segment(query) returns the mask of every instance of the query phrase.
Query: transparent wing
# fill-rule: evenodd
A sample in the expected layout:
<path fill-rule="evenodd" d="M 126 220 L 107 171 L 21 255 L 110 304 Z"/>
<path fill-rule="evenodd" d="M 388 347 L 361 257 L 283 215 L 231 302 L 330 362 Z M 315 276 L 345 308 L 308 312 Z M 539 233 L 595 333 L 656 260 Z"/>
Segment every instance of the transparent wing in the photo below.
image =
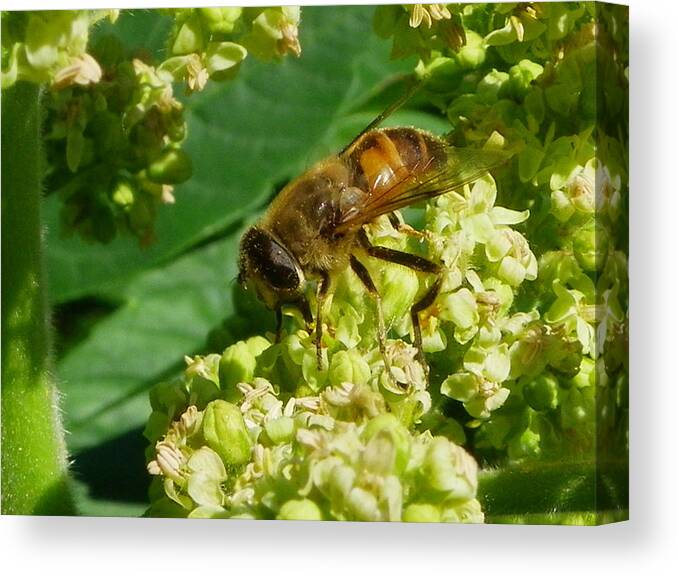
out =
<path fill-rule="evenodd" d="M 430 157 L 423 163 L 411 169 L 403 168 L 392 173 L 388 181 L 381 182 L 377 191 L 372 191 L 358 207 L 354 206 L 342 215 L 336 229 L 338 233 L 362 226 L 380 216 L 423 200 L 430 199 L 460 188 L 474 181 L 505 162 L 511 157 L 510 153 L 497 150 L 483 150 L 446 146 L 443 159 Z"/>

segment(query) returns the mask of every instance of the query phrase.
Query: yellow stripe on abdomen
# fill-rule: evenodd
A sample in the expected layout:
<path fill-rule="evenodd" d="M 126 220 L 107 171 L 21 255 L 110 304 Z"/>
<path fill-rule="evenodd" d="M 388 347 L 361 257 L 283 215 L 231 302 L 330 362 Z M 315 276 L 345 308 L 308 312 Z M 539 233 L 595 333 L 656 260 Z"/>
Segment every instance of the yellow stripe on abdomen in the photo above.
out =
<path fill-rule="evenodd" d="M 359 163 L 368 182 L 370 191 L 375 192 L 393 186 L 400 178 L 397 177 L 398 172 L 403 173 L 404 165 L 397 148 L 388 136 L 381 132 L 374 132 L 369 135 L 371 145 L 360 154 Z"/>

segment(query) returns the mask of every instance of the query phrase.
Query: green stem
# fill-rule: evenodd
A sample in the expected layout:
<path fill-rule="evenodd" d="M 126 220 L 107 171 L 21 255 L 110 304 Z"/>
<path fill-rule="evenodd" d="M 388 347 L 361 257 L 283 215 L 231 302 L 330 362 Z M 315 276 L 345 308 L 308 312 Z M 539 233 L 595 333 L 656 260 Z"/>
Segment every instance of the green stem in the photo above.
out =
<path fill-rule="evenodd" d="M 533 521 L 540 523 L 558 522 L 597 524 L 619 519 L 628 515 L 628 463 L 622 455 L 619 459 L 599 459 L 546 461 L 542 460 L 512 464 L 502 468 L 480 471 L 478 496 L 489 523 L 511 522 L 521 515 L 525 517 L 532 516 Z"/>
<path fill-rule="evenodd" d="M 2 514 L 74 515 L 75 509 L 68 475 L 66 450 L 58 408 L 58 395 L 51 374 L 51 338 L 42 259 L 40 213 L 42 169 L 40 130 L 41 116 L 38 86 L 21 82 L 2 94 L 1 174 L 2 194 L 2 384 L 1 413 L 2 457 Z"/>

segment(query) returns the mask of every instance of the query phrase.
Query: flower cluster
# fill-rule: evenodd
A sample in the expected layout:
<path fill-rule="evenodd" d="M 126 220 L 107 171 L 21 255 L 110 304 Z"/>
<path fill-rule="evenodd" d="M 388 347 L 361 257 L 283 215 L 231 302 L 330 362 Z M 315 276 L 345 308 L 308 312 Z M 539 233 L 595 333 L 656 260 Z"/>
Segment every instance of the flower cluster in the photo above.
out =
<path fill-rule="evenodd" d="M 622 97 L 628 85 L 628 53 L 619 11 L 585 3 L 511 3 L 494 6 L 475 4 L 449 6 L 465 32 L 461 44 L 447 42 L 442 28 L 417 26 L 406 18 L 412 8 L 396 6 L 382 8 L 395 16 L 384 34 L 384 20 L 375 19 L 375 31 L 393 39 L 394 52 L 407 43 L 420 58 L 416 71 L 424 79 L 430 101 L 441 108 L 452 124 L 454 141 L 464 145 L 481 145 L 490 134 L 498 135 L 507 148 L 518 151 L 510 169 L 499 173 L 500 200 L 520 211 L 530 209 L 530 217 L 521 228 L 538 260 L 538 279 L 517 291 L 513 317 L 497 318 L 487 336 L 491 349 L 475 342 L 463 353 L 463 370 L 445 376 L 440 392 L 463 403 L 469 414 L 483 422 L 472 430 L 474 445 L 489 457 L 558 456 L 568 452 L 592 455 L 597 432 L 609 434 L 601 440 L 616 449 L 625 447 L 626 419 L 628 320 L 627 236 L 627 112 Z M 498 245 L 495 241 L 486 244 L 485 257 L 489 257 Z M 474 310 L 457 297 L 453 308 Z M 414 38 L 429 50 L 414 49 Z M 492 276 L 506 282 L 508 276 L 493 272 Z M 497 378 L 507 383 L 497 387 Z"/>
<path fill-rule="evenodd" d="M 300 8 L 296 6 L 263 8 L 242 8 L 236 7 L 184 9 L 166 9 L 174 18 L 174 28 L 168 43 L 168 58 L 160 66 L 161 71 L 169 73 L 175 81 L 185 81 L 189 91 L 203 90 L 209 78 L 219 82 L 233 78 L 249 52 L 261 60 L 277 59 L 287 54 L 300 55 L 301 49 L 298 37 L 298 27 L 300 19 Z"/>
<path fill-rule="evenodd" d="M 248 52 L 261 59 L 279 58 L 288 53 L 300 55 L 297 27 L 301 17 L 299 7 L 225 8 L 169 9 L 162 11 L 173 20 L 174 26 L 168 42 L 166 58 L 159 63 L 122 45 L 116 37 L 98 34 L 95 41 L 89 42 L 91 25 L 106 17 L 116 21 L 119 11 L 58 11 L 2 13 L 2 88 L 10 88 L 17 80 L 49 84 L 44 100 L 46 110 L 47 190 L 59 195 L 63 203 L 61 216 L 64 232 L 78 234 L 88 241 L 109 242 L 120 232 L 132 233 L 143 246 L 153 242 L 156 213 L 160 205 L 174 202 L 174 186 L 188 179 L 192 172 L 191 160 L 182 149 L 187 130 L 182 105 L 174 96 L 173 83 L 184 82 L 189 92 L 203 89 L 208 79 L 222 81 L 232 79 Z"/>
<path fill-rule="evenodd" d="M 10 88 L 16 81 L 28 81 L 36 83 L 47 83 L 57 88 L 75 85 L 88 85 L 99 81 L 102 73 L 99 64 L 87 51 L 87 46 L 90 26 L 95 22 L 107 16 L 112 22 L 118 17 L 118 10 L 108 10 L 76 11 L 57 11 L 3 12 L 1 17 L 2 27 L 2 89 Z"/>
<path fill-rule="evenodd" d="M 155 444 L 148 451 L 148 472 L 157 477 L 151 490 L 152 503 L 147 514 L 165 516 L 396 521 L 431 521 L 482 522 L 483 515 L 476 497 L 478 467 L 471 455 L 445 437 L 413 432 L 403 421 L 405 410 L 389 412 L 389 395 L 378 391 L 383 367 L 372 366 L 355 353 L 338 351 L 333 357 L 327 383 L 313 394 L 301 377 L 298 389 L 291 393 L 254 374 L 270 367 L 266 352 L 277 347 L 304 348 L 291 334 L 282 344 L 272 345 L 260 336 L 232 345 L 221 355 L 192 358 L 181 381 L 157 386 L 152 393 L 153 412 L 144 434 Z"/>
<path fill-rule="evenodd" d="M 90 241 L 107 242 L 113 239 L 118 231 L 130 231 L 143 245 L 152 242 L 155 215 L 158 205 L 173 202 L 173 186 L 186 180 L 191 174 L 191 160 L 181 148 L 186 135 L 182 104 L 174 97 L 171 80 L 152 66 L 137 58 L 128 59 L 120 42 L 112 37 L 104 37 L 92 47 L 92 53 L 103 66 L 104 78 L 95 85 L 84 87 L 76 86 L 50 92 L 44 103 L 48 112 L 46 142 L 48 161 L 47 184 L 50 191 L 59 195 L 63 202 L 62 215 L 63 228 L 70 233 L 76 232 Z"/>

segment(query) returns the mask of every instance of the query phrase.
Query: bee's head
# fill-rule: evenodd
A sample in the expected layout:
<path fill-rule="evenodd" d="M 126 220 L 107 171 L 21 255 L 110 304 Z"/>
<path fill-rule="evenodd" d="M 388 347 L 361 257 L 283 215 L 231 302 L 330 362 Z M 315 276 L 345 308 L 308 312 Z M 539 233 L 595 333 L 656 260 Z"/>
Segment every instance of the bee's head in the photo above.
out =
<path fill-rule="evenodd" d="M 282 303 L 296 301 L 303 293 L 305 282 L 304 275 L 296 259 L 283 244 L 270 233 L 252 226 L 243 236 L 240 245 L 239 270 L 238 281 L 244 288 L 253 287 L 259 297 L 269 309 L 277 309 Z"/>

